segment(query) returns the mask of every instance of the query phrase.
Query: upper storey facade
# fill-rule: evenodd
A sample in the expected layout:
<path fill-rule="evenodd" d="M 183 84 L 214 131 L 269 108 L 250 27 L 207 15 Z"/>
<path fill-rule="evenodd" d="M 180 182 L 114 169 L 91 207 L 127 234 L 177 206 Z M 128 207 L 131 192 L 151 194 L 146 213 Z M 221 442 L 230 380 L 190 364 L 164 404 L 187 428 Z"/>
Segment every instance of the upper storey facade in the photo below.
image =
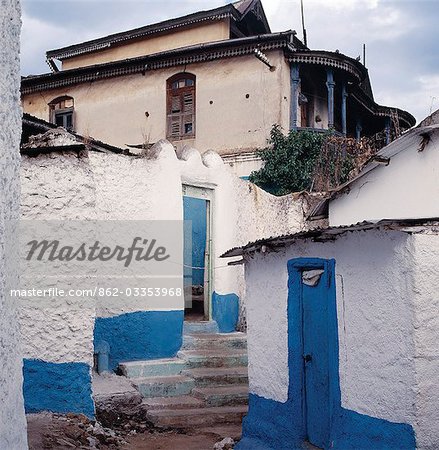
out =
<path fill-rule="evenodd" d="M 393 127 L 403 130 L 415 125 L 415 119 L 407 112 L 379 105 L 374 101 L 367 69 L 358 61 L 337 52 L 311 51 L 297 38 L 294 31 L 271 32 L 260 0 L 244 0 L 211 10 L 199 12 L 175 19 L 47 52 L 51 73 L 27 77 L 22 80 L 22 103 L 25 112 L 119 147 L 148 145 L 166 137 L 177 146 L 190 145 L 202 151 L 214 149 L 232 162 L 247 165 L 242 175 L 254 168 L 255 150 L 265 146 L 272 124 L 278 124 L 284 129 L 333 129 L 347 136 L 373 135 L 381 131 L 391 141 Z"/>

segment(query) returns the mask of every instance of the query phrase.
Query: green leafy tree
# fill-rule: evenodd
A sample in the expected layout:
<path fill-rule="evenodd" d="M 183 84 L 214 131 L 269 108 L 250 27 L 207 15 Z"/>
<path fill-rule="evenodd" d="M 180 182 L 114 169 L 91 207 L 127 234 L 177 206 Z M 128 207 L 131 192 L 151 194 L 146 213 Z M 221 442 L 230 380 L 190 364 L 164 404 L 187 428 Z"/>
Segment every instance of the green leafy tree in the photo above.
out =
<path fill-rule="evenodd" d="M 280 125 L 274 125 L 270 133 L 269 146 L 258 153 L 265 165 L 259 170 L 252 172 L 249 179 L 262 188 L 276 195 L 284 195 L 292 192 L 296 192 L 306 190 L 311 190 L 314 171 L 319 158 L 322 146 L 329 133 L 321 133 L 309 131 L 291 131 L 285 135 L 282 131 Z"/>
<path fill-rule="evenodd" d="M 285 135 L 279 125 L 274 125 L 270 133 L 269 146 L 258 153 L 264 164 L 260 170 L 252 172 L 248 179 L 265 190 L 275 195 L 285 195 L 292 192 L 307 191 L 328 191 L 347 181 L 358 172 L 366 161 L 376 152 L 377 148 L 366 138 L 360 140 L 339 136 L 332 130 L 323 133 L 314 131 L 291 131 Z"/>

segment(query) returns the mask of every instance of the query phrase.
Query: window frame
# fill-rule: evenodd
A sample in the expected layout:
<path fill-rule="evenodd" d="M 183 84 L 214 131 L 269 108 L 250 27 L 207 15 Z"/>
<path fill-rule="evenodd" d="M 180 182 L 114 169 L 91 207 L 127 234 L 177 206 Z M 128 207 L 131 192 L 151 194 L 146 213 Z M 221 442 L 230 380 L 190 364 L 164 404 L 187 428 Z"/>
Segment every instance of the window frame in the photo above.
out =
<path fill-rule="evenodd" d="M 56 98 L 52 100 L 49 104 L 50 122 L 58 126 L 62 126 L 64 128 L 68 131 L 74 131 L 74 98 L 70 96 L 65 95 Z M 68 100 L 73 102 L 71 107 L 57 108 L 55 107 Z M 62 117 L 63 125 L 57 125 L 57 117 Z M 68 117 L 72 118 L 71 119 L 71 126 L 67 126 Z"/>
<path fill-rule="evenodd" d="M 174 75 L 167 80 L 166 87 L 166 135 L 169 140 L 177 140 L 194 139 L 196 134 L 196 76 L 190 73 L 183 72 Z M 185 110 L 185 104 L 188 94 L 190 94 L 192 108 L 190 112 Z M 173 106 L 177 97 L 180 111 L 174 111 Z M 185 84 L 183 87 L 174 87 L 173 84 L 184 80 Z M 178 123 L 178 134 L 173 131 L 173 125 Z M 191 125 L 191 130 L 187 133 L 185 129 L 187 125 Z"/>

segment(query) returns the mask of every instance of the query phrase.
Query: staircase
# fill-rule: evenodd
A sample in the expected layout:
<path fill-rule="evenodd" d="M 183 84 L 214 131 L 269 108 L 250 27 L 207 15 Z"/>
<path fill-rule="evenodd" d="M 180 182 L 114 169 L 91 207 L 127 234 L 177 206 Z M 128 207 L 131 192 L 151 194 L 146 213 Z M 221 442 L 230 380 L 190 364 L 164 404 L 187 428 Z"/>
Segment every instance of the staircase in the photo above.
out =
<path fill-rule="evenodd" d="M 247 358 L 247 342 L 245 333 L 219 334 L 215 322 L 185 322 L 183 346 L 176 358 L 120 363 L 121 371 L 144 397 L 143 406 L 147 413 L 148 418 L 155 426 L 163 428 L 198 428 L 202 426 L 240 424 L 247 411 L 248 393 Z"/>

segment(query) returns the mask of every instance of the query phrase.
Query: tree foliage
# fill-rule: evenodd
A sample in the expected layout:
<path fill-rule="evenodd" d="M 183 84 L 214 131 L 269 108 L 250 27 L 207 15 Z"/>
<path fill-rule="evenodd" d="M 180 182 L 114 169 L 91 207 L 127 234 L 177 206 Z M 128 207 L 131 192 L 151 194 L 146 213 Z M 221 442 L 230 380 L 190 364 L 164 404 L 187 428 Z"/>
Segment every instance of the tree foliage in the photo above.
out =
<path fill-rule="evenodd" d="M 258 153 L 264 164 L 260 170 L 251 173 L 250 180 L 262 188 L 276 195 L 284 195 L 292 192 L 307 191 L 328 191 L 349 180 L 349 178 L 357 173 L 363 165 L 379 148 L 379 143 L 366 138 L 359 140 L 338 136 L 331 130 L 324 133 L 304 130 L 299 131 L 291 130 L 286 136 L 278 125 L 274 125 L 270 133 L 269 146 Z"/>
<path fill-rule="evenodd" d="M 290 131 L 286 136 L 282 131 L 280 125 L 274 125 L 270 132 L 269 147 L 258 152 L 258 155 L 262 160 L 264 164 L 260 170 L 252 172 L 250 176 L 250 181 L 276 195 L 284 195 L 289 193 L 311 189 L 313 173 L 324 141 L 326 138 L 327 134 L 308 131 Z"/>

